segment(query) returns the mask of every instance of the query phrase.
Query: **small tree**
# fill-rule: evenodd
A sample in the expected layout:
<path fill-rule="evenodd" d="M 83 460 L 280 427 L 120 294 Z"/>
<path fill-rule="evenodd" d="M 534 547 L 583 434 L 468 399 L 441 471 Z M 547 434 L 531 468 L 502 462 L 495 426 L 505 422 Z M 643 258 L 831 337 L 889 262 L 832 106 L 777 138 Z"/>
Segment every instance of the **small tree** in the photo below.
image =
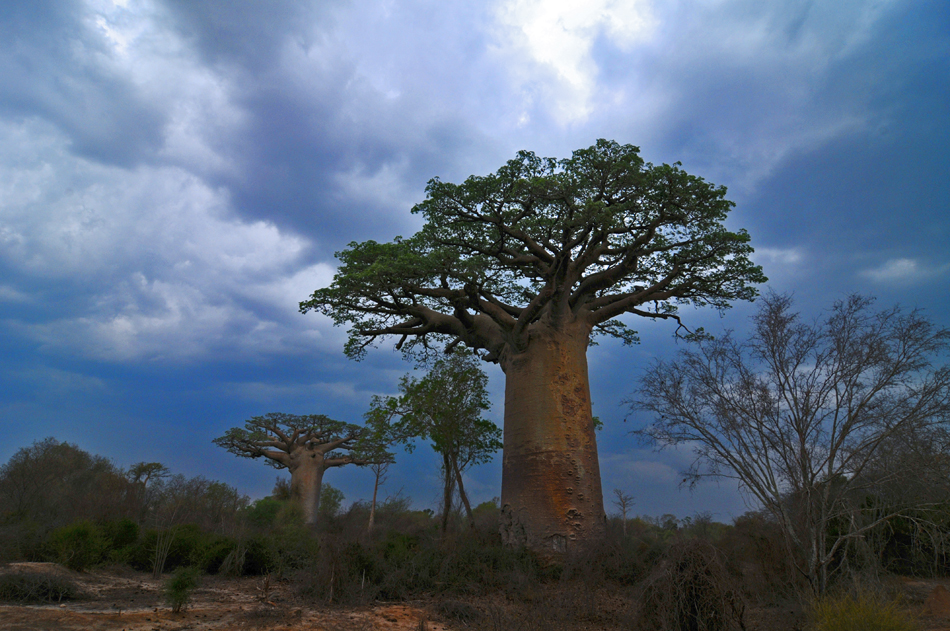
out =
<path fill-rule="evenodd" d="M 613 503 L 620 509 L 622 518 L 622 530 L 624 538 L 627 536 L 627 517 L 628 511 L 634 504 L 634 496 L 628 494 L 619 489 L 614 489 L 614 494 L 616 498 Z"/>
<path fill-rule="evenodd" d="M 271 413 L 249 419 L 243 428 L 238 427 L 228 430 L 225 435 L 214 440 L 215 444 L 238 456 L 253 458 L 264 457 L 269 465 L 279 469 L 287 469 L 291 475 L 290 493 L 292 500 L 301 506 L 306 523 L 314 525 L 317 521 L 323 475 L 327 469 L 352 464 L 363 466 L 371 462 L 363 454 L 374 452 L 369 447 L 369 433 L 359 426 L 333 420 L 323 415 L 309 415 L 301 416 L 278 413 Z"/>
<path fill-rule="evenodd" d="M 367 528 L 368 531 L 372 531 L 374 524 L 379 487 L 387 481 L 388 477 L 387 472 L 394 460 L 390 460 L 374 462 L 369 466 L 374 475 L 374 485 L 373 494 Z"/>
<path fill-rule="evenodd" d="M 688 443 L 696 446 L 696 459 L 687 476 L 692 483 L 707 475 L 735 478 L 782 526 L 789 554 L 816 593 L 826 590 L 832 562 L 849 541 L 855 540 L 909 507 L 887 501 L 886 487 L 909 485 L 919 474 L 919 468 L 885 471 L 879 465 L 887 447 L 899 437 L 931 432 L 950 423 L 950 366 L 932 367 L 933 360 L 950 348 L 950 330 L 935 326 L 917 311 L 906 313 L 898 308 L 872 313 L 872 299 L 856 296 L 836 303 L 825 318 L 808 325 L 792 310 L 789 296 L 770 294 L 753 320 L 754 328 L 749 342 L 737 342 L 730 333 L 719 339 L 698 341 L 694 348 L 681 350 L 677 361 L 656 361 L 643 377 L 632 408 L 655 412 L 657 420 L 637 433 L 661 446 Z"/>
<path fill-rule="evenodd" d="M 395 440 L 405 443 L 408 451 L 414 449 L 413 439 L 431 440 L 432 448 L 442 457 L 443 501 L 442 531 L 447 529 L 455 488 L 465 509 L 470 525 L 474 528 L 474 519 L 470 503 L 464 489 L 463 472 L 472 466 L 490 461 L 495 451 L 502 447 L 501 430 L 491 421 L 481 418 L 481 413 L 490 407 L 487 394 L 487 377 L 480 367 L 478 359 L 470 353 L 459 351 L 436 362 L 425 377 L 417 379 L 407 375 L 402 378 L 399 388 L 402 394 L 398 397 L 374 397 L 368 417 L 371 423 L 388 425 L 394 417 L 400 417 L 388 428 Z"/>

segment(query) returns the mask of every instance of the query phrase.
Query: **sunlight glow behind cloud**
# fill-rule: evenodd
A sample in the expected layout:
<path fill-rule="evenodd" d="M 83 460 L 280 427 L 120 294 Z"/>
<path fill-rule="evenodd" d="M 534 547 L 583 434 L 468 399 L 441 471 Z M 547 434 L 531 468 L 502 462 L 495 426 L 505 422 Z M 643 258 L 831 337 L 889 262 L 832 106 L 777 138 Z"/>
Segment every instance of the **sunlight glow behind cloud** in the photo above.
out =
<path fill-rule="evenodd" d="M 652 13 L 646 0 L 508 0 L 498 10 L 498 20 L 507 30 L 503 47 L 508 49 L 513 61 L 519 55 L 525 54 L 537 64 L 547 68 L 553 75 L 543 92 L 555 102 L 555 118 L 563 124 L 583 120 L 591 114 L 593 107 L 591 100 L 596 84 L 598 69 L 591 53 L 597 37 L 604 37 L 621 50 L 626 50 L 649 36 L 654 24 Z M 528 82 L 533 70 L 523 67 L 521 81 Z"/>

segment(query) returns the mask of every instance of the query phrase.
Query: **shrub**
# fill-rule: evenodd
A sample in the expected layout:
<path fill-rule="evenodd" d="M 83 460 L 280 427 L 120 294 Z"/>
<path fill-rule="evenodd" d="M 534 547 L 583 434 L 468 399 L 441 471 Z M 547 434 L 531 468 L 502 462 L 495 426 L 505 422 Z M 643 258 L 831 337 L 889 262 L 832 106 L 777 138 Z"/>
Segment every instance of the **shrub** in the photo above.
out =
<path fill-rule="evenodd" d="M 261 529 L 267 529 L 273 527 L 281 510 L 288 502 L 271 497 L 265 497 L 254 502 L 245 512 L 249 523 L 255 527 Z"/>
<path fill-rule="evenodd" d="M 216 572 L 238 544 L 231 538 L 205 531 L 195 524 L 183 524 L 163 531 L 149 530 L 125 553 L 123 558 L 135 569 L 142 571 L 152 571 L 156 562 L 156 552 L 163 542 L 165 557 L 161 564 L 164 571 L 171 571 L 179 567 L 192 566 L 209 573 Z"/>
<path fill-rule="evenodd" d="M 138 524 L 129 518 L 122 518 L 117 520 L 107 521 L 100 524 L 100 530 L 109 547 L 110 551 L 126 548 L 133 545 L 138 539 L 140 528 Z"/>
<path fill-rule="evenodd" d="M 810 628 L 814 631 L 917 631 L 919 627 L 915 620 L 901 607 L 899 601 L 885 601 L 871 594 L 860 593 L 856 596 L 849 594 L 837 596 L 827 596 L 816 601 L 812 608 Z"/>
<path fill-rule="evenodd" d="M 47 541 L 48 555 L 50 559 L 76 571 L 83 571 L 102 562 L 109 544 L 93 522 L 81 521 L 52 531 Z"/>
<path fill-rule="evenodd" d="M 201 573 L 197 568 L 189 567 L 179 567 L 166 582 L 164 590 L 166 600 L 171 607 L 174 613 L 180 612 L 190 601 L 194 591 L 198 587 L 200 580 Z"/>
<path fill-rule="evenodd" d="M 660 631 L 724 631 L 744 628 L 744 602 L 714 548 L 701 540 L 694 539 L 685 541 L 674 541 L 667 553 L 646 580 L 640 595 L 639 623 L 642 628 Z"/>
<path fill-rule="evenodd" d="M 80 598 L 81 594 L 77 585 L 72 581 L 66 578 L 39 572 L 19 572 L 0 575 L 0 600 L 26 604 L 35 603 L 47 603 Z"/>

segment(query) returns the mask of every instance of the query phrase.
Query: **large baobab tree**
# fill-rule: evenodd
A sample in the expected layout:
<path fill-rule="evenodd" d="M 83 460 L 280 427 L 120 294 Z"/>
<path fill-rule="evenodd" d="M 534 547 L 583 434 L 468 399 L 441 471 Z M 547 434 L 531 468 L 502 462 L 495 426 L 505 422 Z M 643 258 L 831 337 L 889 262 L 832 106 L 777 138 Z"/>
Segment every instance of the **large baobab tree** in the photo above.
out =
<path fill-rule="evenodd" d="M 637 335 L 617 318 L 626 314 L 678 321 L 677 304 L 726 308 L 731 301 L 755 297 L 753 285 L 766 279 L 748 257 L 752 251 L 747 233 L 728 231 L 722 224 L 733 204 L 725 199 L 725 190 L 671 166 L 644 163 L 636 147 L 602 140 L 564 160 L 543 159 L 524 151 L 494 174 L 456 184 L 430 180 L 426 199 L 412 210 L 425 216 L 426 224 L 415 236 L 386 243 L 353 243 L 338 255 L 341 264 L 330 287 L 316 290 L 301 306 L 303 313 L 313 309 L 351 327 L 346 352 L 357 359 L 382 336 L 397 336 L 396 347 L 410 353 L 444 345 L 448 351 L 460 344 L 481 351 L 482 359 L 499 364 L 506 375 L 502 498 L 503 534 L 507 543 L 562 552 L 572 541 L 583 542 L 603 536 L 605 519 L 588 381 L 587 350 L 594 335 L 607 334 L 632 343 Z"/>
<path fill-rule="evenodd" d="M 264 457 L 269 465 L 279 469 L 287 469 L 291 475 L 290 493 L 292 500 L 301 506 L 306 523 L 314 525 L 317 519 L 323 476 L 327 469 L 349 464 L 366 465 L 375 460 L 370 456 L 364 457 L 365 453 L 384 453 L 375 445 L 369 450 L 369 434 L 363 427 L 331 419 L 323 415 L 295 415 L 279 413 L 271 413 L 249 419 L 243 427 L 232 428 L 212 442 L 238 456 L 253 458 Z"/>

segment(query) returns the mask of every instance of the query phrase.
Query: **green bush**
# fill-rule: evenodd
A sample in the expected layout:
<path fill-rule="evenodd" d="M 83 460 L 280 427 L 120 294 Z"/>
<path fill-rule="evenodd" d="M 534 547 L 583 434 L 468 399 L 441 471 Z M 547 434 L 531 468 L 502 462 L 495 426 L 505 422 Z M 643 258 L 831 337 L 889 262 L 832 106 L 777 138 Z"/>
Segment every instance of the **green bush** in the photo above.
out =
<path fill-rule="evenodd" d="M 197 568 L 191 567 L 179 567 L 165 583 L 164 591 L 166 600 L 174 613 L 180 612 L 190 601 L 194 591 L 198 587 L 200 582 L 201 572 Z"/>
<path fill-rule="evenodd" d="M 898 600 L 886 601 L 871 594 L 861 593 L 856 596 L 849 594 L 837 596 L 827 596 L 816 601 L 812 608 L 810 630 L 815 631 L 917 631 L 920 625 L 903 609 Z"/>
<path fill-rule="evenodd" d="M 246 540 L 243 561 L 241 565 L 241 574 L 262 575 L 272 571 L 276 573 L 279 563 L 277 559 L 277 550 L 270 536 L 258 535 Z"/>
<path fill-rule="evenodd" d="M 282 500 L 271 497 L 265 497 L 254 502 L 245 512 L 249 523 L 253 526 L 260 529 L 268 529 L 273 527 L 277 519 L 280 512 L 287 503 L 287 501 Z"/>
<path fill-rule="evenodd" d="M 83 571 L 102 562 L 108 547 L 108 542 L 94 523 L 87 521 L 81 521 L 52 531 L 47 540 L 48 558 L 76 571 Z"/>
<path fill-rule="evenodd" d="M 103 522 L 98 526 L 101 532 L 108 545 L 109 552 L 132 546 L 137 541 L 140 531 L 139 524 L 128 518 L 121 518 L 121 519 Z"/>
<path fill-rule="evenodd" d="M 186 524 L 173 527 L 163 533 L 172 537 L 164 567 L 164 571 L 172 571 L 179 567 L 193 566 L 204 572 L 211 573 L 217 572 L 226 558 L 239 545 L 233 539 L 205 531 L 195 524 Z M 150 530 L 144 533 L 128 551 L 123 551 L 124 557 L 130 566 L 139 571 L 152 571 L 155 553 L 160 531 Z"/>
<path fill-rule="evenodd" d="M 0 600 L 9 601 L 25 604 L 35 604 L 55 602 L 80 598 L 81 594 L 77 585 L 69 579 L 38 572 L 23 572 L 0 575 Z"/>

